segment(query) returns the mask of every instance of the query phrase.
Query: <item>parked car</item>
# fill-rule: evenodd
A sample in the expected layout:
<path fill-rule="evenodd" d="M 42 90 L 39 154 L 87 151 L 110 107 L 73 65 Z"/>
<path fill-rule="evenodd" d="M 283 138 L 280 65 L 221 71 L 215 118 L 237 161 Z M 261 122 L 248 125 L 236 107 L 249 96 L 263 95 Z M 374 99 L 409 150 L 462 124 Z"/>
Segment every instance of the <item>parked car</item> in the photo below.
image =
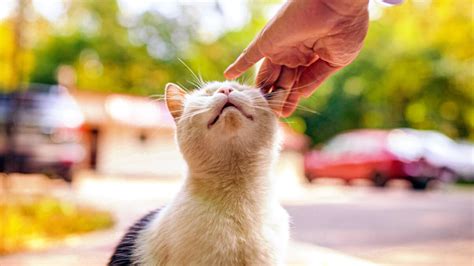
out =
<path fill-rule="evenodd" d="M 78 105 L 65 88 L 60 86 L 40 85 L 32 85 L 28 88 L 8 93 L 0 93 L 0 172 L 43 173 L 53 177 L 60 177 L 67 181 L 72 181 L 72 168 L 84 158 L 84 148 L 79 144 L 80 138 L 80 128 L 84 119 Z"/>
<path fill-rule="evenodd" d="M 456 142 L 445 135 L 439 132 L 428 130 L 400 129 L 405 133 L 414 137 L 420 145 L 419 145 L 418 157 L 423 157 L 428 163 L 446 171 L 450 171 L 455 175 L 456 179 L 460 179 L 470 181 L 474 181 L 474 145 L 467 142 Z M 400 147 L 396 150 L 399 150 L 404 147 Z M 396 149 L 395 145 L 392 149 Z"/>
<path fill-rule="evenodd" d="M 372 180 L 376 186 L 384 186 L 391 179 L 404 179 L 410 181 L 414 189 L 424 189 L 431 180 L 439 180 L 450 181 L 453 177 L 451 170 L 434 165 L 423 156 L 422 145 L 417 138 L 401 130 L 367 130 L 356 130 L 338 135 L 332 139 L 320 150 L 315 150 L 306 154 L 304 160 L 305 174 L 309 181 L 322 177 L 332 177 L 341 178 L 348 182 L 355 179 L 365 179 Z M 404 147 L 398 149 L 393 147 Z"/>

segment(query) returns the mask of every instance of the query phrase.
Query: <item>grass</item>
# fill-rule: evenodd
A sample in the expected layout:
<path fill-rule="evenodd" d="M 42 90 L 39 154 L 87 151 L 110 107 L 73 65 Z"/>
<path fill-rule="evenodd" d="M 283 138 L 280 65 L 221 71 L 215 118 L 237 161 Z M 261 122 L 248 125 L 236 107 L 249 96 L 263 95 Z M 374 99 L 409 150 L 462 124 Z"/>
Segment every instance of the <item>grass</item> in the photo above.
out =
<path fill-rule="evenodd" d="M 462 179 L 461 179 L 457 181 L 456 184 L 462 186 L 474 186 L 474 180 Z"/>
<path fill-rule="evenodd" d="M 0 255 L 8 254 L 22 250 L 39 248 L 43 247 L 50 242 L 60 240 L 75 235 L 111 227 L 113 224 L 112 216 L 107 212 L 101 211 L 88 207 L 80 206 L 74 203 L 61 201 L 55 198 L 43 196 L 29 197 L 8 196 L 7 200 L 0 201 Z"/>

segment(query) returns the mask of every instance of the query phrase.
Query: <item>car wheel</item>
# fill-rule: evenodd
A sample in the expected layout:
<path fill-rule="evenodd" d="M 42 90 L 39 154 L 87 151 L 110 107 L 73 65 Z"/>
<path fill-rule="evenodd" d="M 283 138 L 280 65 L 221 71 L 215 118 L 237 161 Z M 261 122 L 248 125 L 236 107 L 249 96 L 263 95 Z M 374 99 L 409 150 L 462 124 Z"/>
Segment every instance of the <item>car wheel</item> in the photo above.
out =
<path fill-rule="evenodd" d="M 5 156 L 1 156 L 0 159 L 0 172 L 6 172 L 6 160 Z"/>
<path fill-rule="evenodd" d="M 58 171 L 53 175 L 54 177 L 62 179 L 68 183 L 72 183 L 73 179 L 73 171 L 71 167 L 64 167 Z"/>
<path fill-rule="evenodd" d="M 69 170 L 64 173 L 63 172 L 62 178 L 68 183 L 72 183 L 73 179 L 73 173 L 71 169 L 69 169 Z"/>
<path fill-rule="evenodd" d="M 305 177 L 308 182 L 308 183 L 312 183 L 315 178 L 314 176 L 309 173 L 305 173 Z"/>
<path fill-rule="evenodd" d="M 372 178 L 375 186 L 378 187 L 385 187 L 386 184 L 388 180 L 387 179 L 383 174 L 379 173 L 375 173 Z"/>
<path fill-rule="evenodd" d="M 416 177 L 411 179 L 411 182 L 413 189 L 418 190 L 424 190 L 426 189 L 428 184 L 430 180 L 429 179 L 417 178 Z"/>

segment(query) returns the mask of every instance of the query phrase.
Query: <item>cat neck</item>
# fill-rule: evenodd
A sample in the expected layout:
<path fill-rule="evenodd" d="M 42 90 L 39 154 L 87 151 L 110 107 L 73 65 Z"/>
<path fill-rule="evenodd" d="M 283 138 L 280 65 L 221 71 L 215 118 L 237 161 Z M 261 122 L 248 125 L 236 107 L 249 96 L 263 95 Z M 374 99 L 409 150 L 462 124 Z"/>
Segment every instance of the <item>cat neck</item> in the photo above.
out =
<path fill-rule="evenodd" d="M 264 156 L 256 154 L 236 154 L 228 153 L 217 158 L 207 165 L 194 168 L 190 167 L 187 179 L 185 185 L 185 189 L 189 195 L 204 202 L 211 202 L 217 206 L 224 206 L 228 210 L 233 208 L 237 210 L 243 208 L 251 208 L 258 211 L 262 204 L 272 197 L 274 181 L 270 177 L 269 171 L 272 159 L 270 156 Z"/>

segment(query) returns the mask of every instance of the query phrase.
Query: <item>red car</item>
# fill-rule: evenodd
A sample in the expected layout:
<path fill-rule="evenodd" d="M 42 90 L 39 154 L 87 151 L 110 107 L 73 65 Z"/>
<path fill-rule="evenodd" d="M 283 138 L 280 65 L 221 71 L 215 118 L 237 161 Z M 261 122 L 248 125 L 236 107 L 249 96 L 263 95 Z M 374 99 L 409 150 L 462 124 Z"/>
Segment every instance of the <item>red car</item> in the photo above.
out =
<path fill-rule="evenodd" d="M 415 189 L 424 189 L 429 181 L 438 177 L 439 170 L 432 166 L 421 157 L 411 154 L 411 147 L 416 144 L 411 137 L 399 130 L 370 130 L 357 130 L 338 135 L 332 139 L 320 151 L 312 151 L 306 154 L 304 160 L 304 167 L 306 176 L 309 181 L 322 177 L 330 177 L 341 178 L 348 182 L 355 179 L 365 179 L 372 180 L 376 186 L 384 186 L 390 179 L 405 179 L 411 182 Z M 400 147 L 406 147 L 401 150 Z"/>

